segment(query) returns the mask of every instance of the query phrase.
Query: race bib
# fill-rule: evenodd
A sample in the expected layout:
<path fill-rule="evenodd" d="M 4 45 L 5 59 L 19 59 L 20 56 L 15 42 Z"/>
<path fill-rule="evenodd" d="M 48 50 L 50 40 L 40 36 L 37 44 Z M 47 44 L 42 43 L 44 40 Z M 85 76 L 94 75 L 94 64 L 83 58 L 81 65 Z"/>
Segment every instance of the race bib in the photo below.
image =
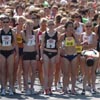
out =
<path fill-rule="evenodd" d="M 74 38 L 72 37 L 67 37 L 65 40 L 65 46 L 74 46 L 75 44 Z"/>
<path fill-rule="evenodd" d="M 76 49 L 77 53 L 81 53 L 82 51 L 82 46 L 76 46 Z"/>
<path fill-rule="evenodd" d="M 47 40 L 47 42 L 46 47 L 49 48 L 55 48 L 55 42 L 57 42 L 53 39 L 51 39 Z"/>
<path fill-rule="evenodd" d="M 17 43 L 22 43 L 22 39 L 21 35 L 17 35 Z"/>
<path fill-rule="evenodd" d="M 7 35 L 6 36 L 2 36 L 2 46 L 11 46 L 11 36 Z"/>
<path fill-rule="evenodd" d="M 35 41 L 35 36 L 33 35 L 29 37 L 27 44 L 29 46 L 33 46 L 37 43 Z"/>

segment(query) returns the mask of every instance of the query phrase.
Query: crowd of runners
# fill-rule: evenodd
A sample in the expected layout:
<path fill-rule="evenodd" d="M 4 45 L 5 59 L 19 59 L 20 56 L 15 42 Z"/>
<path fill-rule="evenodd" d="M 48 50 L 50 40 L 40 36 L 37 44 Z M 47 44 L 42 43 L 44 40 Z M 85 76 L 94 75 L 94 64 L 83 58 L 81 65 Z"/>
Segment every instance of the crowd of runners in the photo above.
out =
<path fill-rule="evenodd" d="M 70 92 L 72 94 L 76 94 L 75 86 L 80 74 L 82 77 L 83 90 L 80 94 L 85 95 L 86 87 L 89 86 L 92 93 L 96 93 L 96 86 L 95 82 L 96 78 L 96 71 L 100 69 L 99 65 L 100 65 L 99 55 L 100 49 L 100 4 L 99 0 L 0 0 L 0 73 L 1 95 L 5 96 L 7 91 L 9 91 L 9 95 L 13 95 L 16 91 L 15 86 L 16 82 L 18 83 L 18 87 L 22 92 L 22 86 L 21 82 L 23 76 L 23 81 L 24 91 L 26 95 L 34 94 L 34 83 L 37 73 L 43 93 L 47 95 L 52 95 L 52 85 L 54 81 L 55 92 L 56 91 L 62 75 L 62 91 L 65 95 Z M 27 83 L 30 79 L 30 85 Z M 9 82 L 9 88 L 7 87 Z M 71 85 L 71 88 L 68 87 Z"/>

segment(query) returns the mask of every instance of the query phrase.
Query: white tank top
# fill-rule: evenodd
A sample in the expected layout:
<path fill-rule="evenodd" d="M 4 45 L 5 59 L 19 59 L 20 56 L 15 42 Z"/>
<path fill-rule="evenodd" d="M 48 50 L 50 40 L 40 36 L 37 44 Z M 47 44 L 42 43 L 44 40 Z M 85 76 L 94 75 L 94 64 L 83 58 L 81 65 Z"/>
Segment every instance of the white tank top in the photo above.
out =
<path fill-rule="evenodd" d="M 75 31 L 77 35 L 80 35 L 83 31 L 83 27 L 81 23 L 79 23 L 79 27 L 77 27 L 77 29 Z"/>
<path fill-rule="evenodd" d="M 87 33 L 85 31 L 83 34 L 83 41 L 87 41 L 88 44 L 92 44 L 93 42 L 93 35 L 96 33 L 93 32 L 89 35 L 85 34 Z"/>

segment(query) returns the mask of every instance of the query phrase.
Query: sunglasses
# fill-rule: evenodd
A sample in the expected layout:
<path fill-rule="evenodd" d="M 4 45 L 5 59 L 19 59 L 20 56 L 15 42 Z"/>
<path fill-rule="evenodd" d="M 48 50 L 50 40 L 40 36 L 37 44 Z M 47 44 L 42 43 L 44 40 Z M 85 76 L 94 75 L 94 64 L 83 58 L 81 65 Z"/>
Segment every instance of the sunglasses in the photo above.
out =
<path fill-rule="evenodd" d="M 81 18 L 79 16 L 75 16 L 75 18 Z"/>
<path fill-rule="evenodd" d="M 55 24 L 51 23 L 53 24 L 48 24 L 48 26 L 53 26 Z"/>
<path fill-rule="evenodd" d="M 9 21 L 3 21 L 3 23 L 9 23 Z"/>
<path fill-rule="evenodd" d="M 86 25 L 86 27 L 92 27 L 92 25 Z"/>
<path fill-rule="evenodd" d="M 16 23 L 16 25 L 19 25 L 19 23 Z"/>
<path fill-rule="evenodd" d="M 75 27 L 72 25 L 68 25 L 68 27 Z"/>
<path fill-rule="evenodd" d="M 32 19 L 37 19 L 37 17 L 33 17 Z"/>

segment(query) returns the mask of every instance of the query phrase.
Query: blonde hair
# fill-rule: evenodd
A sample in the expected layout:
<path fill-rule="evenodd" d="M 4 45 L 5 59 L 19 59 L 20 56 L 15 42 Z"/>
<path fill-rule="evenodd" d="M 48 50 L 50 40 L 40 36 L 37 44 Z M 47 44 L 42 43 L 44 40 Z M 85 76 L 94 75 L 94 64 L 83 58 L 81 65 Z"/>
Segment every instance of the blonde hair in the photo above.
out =
<path fill-rule="evenodd" d="M 59 22 L 62 23 L 66 23 L 68 21 L 67 17 L 62 17 L 61 21 Z"/>
<path fill-rule="evenodd" d="M 44 22 L 47 22 L 47 18 L 41 18 L 40 20 L 40 24 Z"/>
<path fill-rule="evenodd" d="M 34 24 L 34 21 L 30 19 L 26 19 L 24 25 L 23 24 L 23 29 L 25 29 L 25 26 L 28 25 L 32 27 Z M 32 28 L 32 29 L 33 29 L 34 28 Z"/>
<path fill-rule="evenodd" d="M 25 24 L 34 24 L 34 21 L 30 19 L 26 19 Z"/>
<path fill-rule="evenodd" d="M 19 22 L 19 20 L 23 20 L 24 23 L 26 20 L 27 19 L 23 16 L 19 16 L 17 19 L 17 22 Z"/>

